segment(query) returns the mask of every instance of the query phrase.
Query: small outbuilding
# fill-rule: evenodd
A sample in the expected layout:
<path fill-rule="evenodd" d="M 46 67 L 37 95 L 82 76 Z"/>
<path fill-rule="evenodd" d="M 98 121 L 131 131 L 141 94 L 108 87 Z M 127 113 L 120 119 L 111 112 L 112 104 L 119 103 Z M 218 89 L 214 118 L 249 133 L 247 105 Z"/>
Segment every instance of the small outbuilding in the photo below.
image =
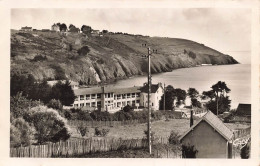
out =
<path fill-rule="evenodd" d="M 232 144 L 233 132 L 215 115 L 211 112 L 209 111 L 195 124 L 186 132 L 180 137 L 180 141 L 183 145 L 190 146 L 194 146 L 194 148 L 198 151 L 196 155 L 196 158 L 232 158 Z"/>

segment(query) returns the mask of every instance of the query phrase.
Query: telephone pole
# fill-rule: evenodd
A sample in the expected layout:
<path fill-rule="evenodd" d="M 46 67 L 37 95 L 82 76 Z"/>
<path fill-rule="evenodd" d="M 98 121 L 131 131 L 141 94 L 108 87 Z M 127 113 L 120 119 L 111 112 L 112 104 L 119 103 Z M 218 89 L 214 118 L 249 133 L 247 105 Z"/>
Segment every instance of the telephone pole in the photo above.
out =
<path fill-rule="evenodd" d="M 148 127 L 147 125 L 148 129 L 148 139 L 149 153 L 152 154 L 152 145 L 151 130 L 151 95 L 150 97 L 151 93 L 151 70 L 150 66 L 151 56 L 150 48 L 148 48 Z"/>

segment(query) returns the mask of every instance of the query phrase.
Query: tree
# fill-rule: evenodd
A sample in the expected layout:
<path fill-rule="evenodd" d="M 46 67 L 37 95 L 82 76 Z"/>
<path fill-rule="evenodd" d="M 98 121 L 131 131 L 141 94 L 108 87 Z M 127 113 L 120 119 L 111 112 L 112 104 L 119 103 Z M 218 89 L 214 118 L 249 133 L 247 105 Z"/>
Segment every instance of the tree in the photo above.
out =
<path fill-rule="evenodd" d="M 189 88 L 188 91 L 188 96 L 192 99 L 197 99 L 199 95 L 199 92 L 194 88 Z"/>
<path fill-rule="evenodd" d="M 195 107 L 201 107 L 201 103 L 199 102 L 197 98 L 199 97 L 199 92 L 194 88 L 189 88 L 188 90 L 188 94 L 191 99 L 191 105 Z"/>
<path fill-rule="evenodd" d="M 210 91 L 203 91 L 201 98 L 201 99 L 205 100 L 210 99 L 211 100 L 215 98 L 215 94 L 213 90 L 208 90 Z"/>
<path fill-rule="evenodd" d="M 49 101 L 47 105 L 49 108 L 52 108 L 56 110 L 62 110 L 63 107 L 60 101 L 55 99 L 53 99 Z"/>
<path fill-rule="evenodd" d="M 92 28 L 91 27 L 86 25 L 82 25 L 81 30 L 84 34 L 90 34 L 92 30 Z"/>
<path fill-rule="evenodd" d="M 11 117 L 17 118 L 21 117 L 25 117 L 24 116 L 27 112 L 29 108 L 34 107 L 40 105 L 42 105 L 42 103 L 38 101 L 33 101 L 29 99 L 28 99 L 22 95 L 22 92 L 20 92 L 15 95 L 16 96 L 11 96 L 10 101 L 10 109 Z"/>
<path fill-rule="evenodd" d="M 67 25 L 64 23 L 63 23 L 59 26 L 60 30 L 61 31 L 65 31 L 66 33 L 67 29 Z"/>
<path fill-rule="evenodd" d="M 227 95 L 224 95 L 230 92 L 230 90 L 227 86 L 225 82 L 219 81 L 216 84 L 212 85 L 212 89 L 215 94 L 216 98 L 216 115 L 220 114 L 219 113 L 219 107 L 221 104 L 222 109 L 225 109 L 220 111 L 223 112 L 224 112 L 224 110 L 228 109 L 229 111 L 230 105 L 230 101 L 227 97 Z M 228 106 L 226 107 L 222 108 L 224 107 L 222 106 Z"/>
<path fill-rule="evenodd" d="M 102 30 L 103 35 L 104 34 L 108 33 L 108 30 Z"/>
<path fill-rule="evenodd" d="M 133 110 L 133 108 L 131 106 L 127 105 L 121 110 L 124 112 L 132 112 Z"/>
<path fill-rule="evenodd" d="M 66 82 L 64 84 L 60 81 L 52 87 L 52 95 L 54 99 L 59 100 L 61 101 L 62 105 L 69 106 L 74 103 L 75 98 L 76 98 L 73 90 L 72 89 L 71 85 L 70 87 L 70 83 L 67 79 Z"/>
<path fill-rule="evenodd" d="M 186 91 L 179 88 L 178 88 L 176 89 L 175 90 L 176 95 L 178 102 L 178 104 L 181 104 L 181 101 L 185 101 L 187 95 Z"/>
<path fill-rule="evenodd" d="M 28 118 L 34 126 L 36 131 L 35 135 L 38 142 L 40 144 L 51 141 L 52 142 L 57 142 L 61 140 L 66 140 L 70 138 L 70 135 L 68 127 L 67 127 L 65 119 L 60 116 L 57 111 L 54 110 L 46 107 L 47 106 L 38 106 L 30 109 L 30 113 Z"/>
<path fill-rule="evenodd" d="M 18 118 L 14 120 L 13 120 L 11 124 L 10 131 L 10 140 L 11 146 L 17 147 L 18 146 L 27 146 L 31 144 L 33 140 L 34 128 L 27 123 L 23 118 Z"/>
<path fill-rule="evenodd" d="M 165 94 L 163 95 L 160 101 L 160 108 L 162 111 L 164 103 L 164 97 L 165 99 L 165 109 L 168 110 L 173 110 L 174 106 L 174 101 L 176 98 L 176 93 L 174 88 L 172 87 L 174 86 L 168 85 L 166 88 Z M 164 96 L 165 95 L 165 98 Z"/>

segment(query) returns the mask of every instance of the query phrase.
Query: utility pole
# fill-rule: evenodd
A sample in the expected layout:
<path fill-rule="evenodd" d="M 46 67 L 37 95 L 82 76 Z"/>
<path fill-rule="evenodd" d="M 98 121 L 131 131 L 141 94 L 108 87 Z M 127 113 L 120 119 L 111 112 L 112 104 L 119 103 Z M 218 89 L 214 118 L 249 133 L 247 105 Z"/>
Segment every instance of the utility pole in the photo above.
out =
<path fill-rule="evenodd" d="M 165 82 L 164 85 L 164 113 L 165 111 L 165 96 L 166 92 L 165 94 L 166 91 L 165 86 Z"/>
<path fill-rule="evenodd" d="M 150 48 L 148 48 L 148 139 L 149 153 L 152 154 L 152 145 L 151 130 L 151 95 L 150 97 L 151 93 L 151 70 L 150 66 L 151 56 Z"/>

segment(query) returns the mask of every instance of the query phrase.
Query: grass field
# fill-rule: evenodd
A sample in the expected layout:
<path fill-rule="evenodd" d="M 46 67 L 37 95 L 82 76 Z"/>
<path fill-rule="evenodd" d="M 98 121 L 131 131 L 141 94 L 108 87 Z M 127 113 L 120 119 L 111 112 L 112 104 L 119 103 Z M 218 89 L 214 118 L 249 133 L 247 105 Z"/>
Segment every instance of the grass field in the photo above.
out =
<path fill-rule="evenodd" d="M 165 137 L 169 136 L 172 130 L 181 135 L 183 133 L 187 130 L 189 129 L 189 123 L 190 123 L 189 119 L 172 119 L 168 121 L 163 120 L 152 122 L 152 131 L 155 132 L 155 136 Z M 143 131 L 147 129 L 147 124 L 138 124 L 136 125 L 117 126 L 105 127 L 110 129 L 110 131 L 107 136 L 107 137 L 120 138 L 129 138 L 127 139 L 136 138 L 142 138 L 145 136 Z M 72 137 L 81 137 L 77 131 L 76 127 L 72 127 Z M 89 128 L 89 132 L 87 137 L 93 137 L 94 135 L 94 128 Z"/>
<path fill-rule="evenodd" d="M 155 132 L 155 136 L 164 137 L 168 137 L 170 134 L 172 130 L 180 135 L 181 135 L 186 131 L 189 129 L 190 122 L 189 119 L 170 119 L 169 121 L 161 120 L 152 122 L 152 131 Z M 116 138 L 125 138 L 129 139 L 134 138 L 142 138 L 145 136 L 143 131 L 147 129 L 147 124 L 137 124 L 135 125 L 115 126 L 108 127 L 104 127 L 104 128 L 108 128 L 110 130 L 107 136 L 107 137 Z M 225 123 L 227 124 L 225 125 L 232 130 L 244 128 L 248 127 L 250 125 L 244 124 Z M 76 127 L 72 127 L 72 137 L 76 137 L 81 138 L 81 136 L 77 131 Z M 89 132 L 87 136 L 84 137 L 94 137 L 94 128 L 89 128 Z M 194 123 L 198 122 L 194 119 Z"/>

